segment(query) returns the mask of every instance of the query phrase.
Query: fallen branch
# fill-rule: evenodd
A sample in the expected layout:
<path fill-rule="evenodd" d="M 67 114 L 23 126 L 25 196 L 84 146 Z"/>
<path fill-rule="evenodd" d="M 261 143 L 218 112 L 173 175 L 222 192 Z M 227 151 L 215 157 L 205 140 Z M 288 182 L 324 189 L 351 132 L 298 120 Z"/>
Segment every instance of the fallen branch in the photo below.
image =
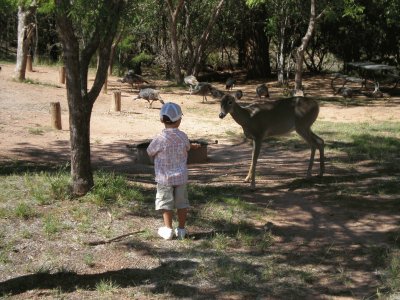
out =
<path fill-rule="evenodd" d="M 103 240 L 87 242 L 84 243 L 90 246 L 94 246 L 103 244 L 107 244 L 113 242 L 115 242 L 127 237 L 136 234 L 145 232 L 143 231 L 145 230 L 141 230 L 137 231 L 121 235 L 107 240 Z"/>

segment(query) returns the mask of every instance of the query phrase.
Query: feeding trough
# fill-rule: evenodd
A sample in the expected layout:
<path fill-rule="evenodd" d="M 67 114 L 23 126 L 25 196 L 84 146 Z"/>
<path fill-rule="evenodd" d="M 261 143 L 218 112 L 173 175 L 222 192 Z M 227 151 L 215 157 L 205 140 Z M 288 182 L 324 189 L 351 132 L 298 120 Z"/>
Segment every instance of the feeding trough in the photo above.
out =
<path fill-rule="evenodd" d="M 205 163 L 207 162 L 207 149 L 208 143 L 202 140 L 190 140 L 190 144 L 200 144 L 200 147 L 196 149 L 190 149 L 188 153 L 188 161 L 187 159 L 188 164 L 192 164 Z M 147 149 L 151 141 L 147 140 L 140 143 L 126 146 L 131 149 L 135 152 L 135 157 L 136 163 L 141 164 L 153 164 L 152 160 L 147 153 Z"/>

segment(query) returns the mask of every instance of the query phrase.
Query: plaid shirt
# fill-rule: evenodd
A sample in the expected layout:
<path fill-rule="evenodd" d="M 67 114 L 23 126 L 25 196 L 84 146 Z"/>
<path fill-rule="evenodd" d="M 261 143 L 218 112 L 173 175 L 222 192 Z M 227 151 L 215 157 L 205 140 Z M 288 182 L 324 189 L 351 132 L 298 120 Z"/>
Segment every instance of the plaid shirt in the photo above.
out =
<path fill-rule="evenodd" d="M 155 137 L 147 148 L 147 153 L 154 158 L 156 181 L 157 183 L 165 185 L 174 186 L 181 185 L 187 183 L 188 179 L 187 158 L 188 152 L 190 149 L 190 143 L 186 134 L 177 128 L 167 128 L 162 131 L 162 133 Z"/>

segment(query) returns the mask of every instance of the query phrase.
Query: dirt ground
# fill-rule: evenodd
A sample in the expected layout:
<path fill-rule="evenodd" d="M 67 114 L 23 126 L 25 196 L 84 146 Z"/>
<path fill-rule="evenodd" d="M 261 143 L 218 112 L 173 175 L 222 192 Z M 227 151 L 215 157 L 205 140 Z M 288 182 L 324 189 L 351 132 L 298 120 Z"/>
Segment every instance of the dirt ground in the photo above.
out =
<path fill-rule="evenodd" d="M 56 153 L 55 162 L 61 157 L 68 157 L 69 125 L 65 86 L 59 83 L 58 69 L 54 67 L 35 66 L 34 72 L 27 72 L 27 77 L 34 84 L 20 83 L 12 80 L 14 65 L 3 65 L 0 74 L 0 157 L 17 159 L 33 157 L 36 162 L 39 158 L 48 161 Z M 108 92 L 101 94 L 94 105 L 91 124 L 91 139 L 94 162 L 98 161 L 119 159 L 121 166 L 125 160 L 129 161 L 124 144 L 134 144 L 153 137 L 162 130 L 163 126 L 158 120 L 160 103 L 154 101 L 152 109 L 148 109 L 148 102 L 142 99 L 132 101 L 137 92 L 128 85 L 117 82 L 117 77 L 111 76 L 108 81 Z M 184 113 L 184 117 L 181 127 L 191 139 L 203 139 L 209 142 L 219 141 L 218 145 L 211 145 L 210 153 L 215 149 L 221 149 L 232 143 L 232 134 L 241 132 L 240 128 L 229 116 L 223 120 L 218 119 L 219 109 L 218 101 L 209 96 L 207 103 L 202 103 L 202 96 L 191 95 L 185 90 L 161 89 L 161 95 L 164 101 L 172 101 L 181 105 Z M 342 105 L 326 104 L 321 107 L 318 121 L 357 122 L 375 120 L 397 120 L 400 110 L 400 106 L 391 105 L 399 99 L 391 97 L 389 101 L 382 101 L 376 105 L 346 107 Z M 337 98 L 330 87 L 330 76 L 314 77 L 304 82 L 307 96 L 319 96 Z M 62 113 L 62 130 L 51 129 L 50 102 L 60 102 Z M 235 89 L 241 89 L 245 95 L 243 100 L 249 102 L 256 100 L 255 88 L 260 82 L 246 82 L 245 85 L 238 84 Z M 122 112 L 113 112 L 111 108 L 112 92 L 118 90 L 122 91 Z M 282 89 L 274 87 L 274 82 L 269 82 L 269 86 L 272 99 L 282 96 Z M 162 87 L 166 82 L 151 81 L 152 84 Z M 213 84 L 219 89 L 224 90 L 224 84 Z"/>
<path fill-rule="evenodd" d="M 363 264 L 356 259 L 360 244 L 371 242 L 377 244 L 386 242 L 385 233 L 397 228 L 400 219 L 399 214 L 380 214 L 373 211 L 349 222 L 347 212 L 339 211 L 333 212 L 314 196 L 311 190 L 304 194 L 287 188 L 289 183 L 305 174 L 309 154 L 307 149 L 295 152 L 274 150 L 264 146 L 259 162 L 259 176 L 257 184 L 264 188 L 249 196 L 249 201 L 256 202 L 274 200 L 271 206 L 277 213 L 272 222 L 282 237 L 279 244 L 282 249 L 306 259 L 308 254 L 321 245 L 332 245 L 331 250 L 345 249 L 350 255 L 354 255 L 354 265 Z M 19 83 L 12 79 L 14 65 L 4 64 L 0 73 L 0 161 L 17 161 L 22 160 L 47 163 L 51 162 L 66 163 L 69 159 L 69 141 L 68 112 L 65 86 L 59 83 L 57 67 L 34 66 L 34 72 L 28 72 L 27 76 L 33 83 Z M 100 95 L 93 108 L 91 127 L 92 160 L 94 166 L 129 174 L 152 174 L 152 167 L 136 164 L 133 151 L 126 146 L 150 139 L 164 128 L 158 119 L 160 103 L 154 101 L 152 109 L 147 108 L 148 104 L 145 100 L 131 100 L 138 93 L 127 85 L 117 82 L 117 77 L 111 76 L 108 80 L 108 92 Z M 198 183 L 246 185 L 242 182 L 248 168 L 252 148 L 241 140 L 241 129 L 229 116 L 222 120 L 218 118 L 220 104 L 210 96 L 205 104 L 200 96 L 190 95 L 186 89 L 165 88 L 166 82 L 149 80 L 161 88 L 161 95 L 164 101 L 173 101 L 181 105 L 184 115 L 181 128 L 192 139 L 203 139 L 209 142 L 208 150 L 209 162 L 205 164 L 190 165 L 191 180 Z M 400 97 L 388 97 L 377 101 L 361 96 L 355 98 L 366 105 L 343 105 L 331 89 L 329 76 L 305 77 L 304 84 L 307 96 L 327 98 L 321 106 L 318 120 L 336 122 L 397 121 L 400 114 Z M 365 290 L 377 285 L 377 279 L 373 271 L 355 267 L 352 273 L 354 281 L 352 288 L 353 296 L 337 296 L 336 299 L 356 299 L 363 298 Z M 49 108 L 51 102 L 60 102 L 62 110 L 62 130 L 51 129 Z M 241 89 L 245 95 L 243 100 L 248 103 L 255 100 L 255 88 L 260 82 L 249 82 L 243 83 L 239 81 L 234 90 Z M 122 90 L 122 112 L 111 112 L 112 94 L 115 90 Z M 268 82 L 272 99 L 280 97 L 283 91 L 272 82 Z M 336 175 L 337 169 L 332 167 L 327 157 L 326 176 Z M 108 265 L 105 258 L 103 268 L 109 270 L 116 266 Z M 213 84 L 223 91 L 224 84 Z M 124 267 L 122 260 L 118 268 Z M 151 180 L 143 181 L 153 185 Z M 288 229 L 296 227 L 296 232 Z M 326 286 L 330 284 L 327 279 Z"/>

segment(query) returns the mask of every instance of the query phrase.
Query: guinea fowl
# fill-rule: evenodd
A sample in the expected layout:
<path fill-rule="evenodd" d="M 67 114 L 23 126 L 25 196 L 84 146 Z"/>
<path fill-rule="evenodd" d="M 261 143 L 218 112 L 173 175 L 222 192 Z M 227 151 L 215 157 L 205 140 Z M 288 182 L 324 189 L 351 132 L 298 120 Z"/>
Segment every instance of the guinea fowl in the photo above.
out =
<path fill-rule="evenodd" d="M 236 80 L 232 77 L 229 77 L 226 82 L 226 86 L 225 84 L 227 90 L 232 90 L 232 89 L 235 85 L 236 84 Z"/>
<path fill-rule="evenodd" d="M 243 97 L 243 92 L 241 90 L 237 90 L 235 93 L 235 98 L 239 100 Z"/>
<path fill-rule="evenodd" d="M 348 98 L 352 98 L 353 96 L 353 90 L 351 88 L 347 87 L 342 87 L 338 89 L 337 94 L 340 94 L 343 98 L 347 99 Z"/>
<path fill-rule="evenodd" d="M 136 74 L 131 70 L 129 70 L 122 79 L 118 79 L 117 81 L 123 83 L 127 83 L 131 85 L 133 90 L 133 87 L 135 84 L 136 88 L 144 83 L 150 84 L 149 83 L 149 82 L 144 79 L 141 75 Z"/>
<path fill-rule="evenodd" d="M 203 96 L 203 101 L 202 101 L 204 104 L 204 100 L 207 101 L 207 97 L 206 97 L 211 91 L 212 87 L 210 83 L 204 82 L 199 82 L 194 88 L 192 92 L 194 94 Z"/>
<path fill-rule="evenodd" d="M 195 86 L 199 83 L 197 79 L 194 75 L 190 75 L 185 77 L 184 78 L 184 82 L 189 85 L 190 89 L 189 90 L 190 94 L 192 94 L 193 87 Z"/>
<path fill-rule="evenodd" d="M 257 96 L 261 99 L 262 95 L 263 96 L 267 98 L 269 98 L 269 93 L 268 88 L 266 84 L 262 84 L 256 87 L 256 92 Z"/>
<path fill-rule="evenodd" d="M 144 99 L 148 101 L 149 103 L 149 108 L 152 108 L 152 103 L 157 100 L 161 102 L 160 103 L 164 104 L 164 102 L 161 98 L 158 90 L 157 90 L 150 88 L 144 88 L 146 89 L 141 89 L 138 96 L 132 99 L 135 100 L 140 99 Z"/>

